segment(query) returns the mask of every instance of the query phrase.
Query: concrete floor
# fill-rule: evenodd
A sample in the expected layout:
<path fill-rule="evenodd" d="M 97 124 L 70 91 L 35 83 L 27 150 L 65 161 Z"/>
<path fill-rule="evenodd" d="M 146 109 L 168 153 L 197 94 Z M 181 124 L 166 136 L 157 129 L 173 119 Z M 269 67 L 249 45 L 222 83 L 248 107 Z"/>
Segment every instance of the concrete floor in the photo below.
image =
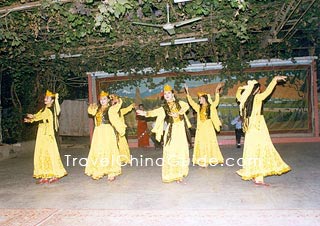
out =
<path fill-rule="evenodd" d="M 77 220 L 79 225 L 91 225 L 92 221 L 95 225 L 121 225 L 125 219 L 132 225 L 138 225 L 140 221 L 150 223 L 145 225 L 194 225 L 211 225 L 211 221 L 218 225 L 229 225 L 234 221 L 238 225 L 252 225 L 258 220 L 263 222 L 259 225 L 320 225 L 320 183 L 319 179 L 320 171 L 320 143 L 295 143 L 293 144 L 276 144 L 275 146 L 286 163 L 292 167 L 292 171 L 281 176 L 268 177 L 264 180 L 272 185 L 270 187 L 258 186 L 249 181 L 244 181 L 234 172 L 240 168 L 235 161 L 242 156 L 242 149 L 238 149 L 233 146 L 221 146 L 221 150 L 225 158 L 234 158 L 229 160 L 230 165 L 234 162 L 235 166 L 213 166 L 205 169 L 195 166 L 190 166 L 190 172 L 184 184 L 171 183 L 165 184 L 161 182 L 161 167 L 155 166 L 126 166 L 122 168 L 122 174 L 113 183 L 107 182 L 106 178 L 98 181 L 93 180 L 84 174 L 84 167 L 80 166 L 77 160 L 75 166 L 71 166 L 71 160 L 68 165 L 66 155 L 71 155 L 69 159 L 87 157 L 88 149 L 87 145 L 63 145 L 61 156 L 69 174 L 58 182 L 54 184 L 37 185 L 32 177 L 33 167 L 33 150 L 22 151 L 17 158 L 0 161 L 0 225 L 12 225 L 17 222 L 22 210 L 26 219 L 21 225 L 73 225 Z M 161 158 L 162 150 L 134 148 L 130 150 L 133 156 L 140 160 L 149 157 L 153 159 Z M 29 222 L 27 216 L 39 216 L 31 211 L 40 211 L 39 219 Z M 154 214 L 153 221 L 146 217 L 150 214 Z M 272 224 L 275 220 L 281 220 L 281 224 Z M 136 221 L 130 221 L 130 217 Z"/>

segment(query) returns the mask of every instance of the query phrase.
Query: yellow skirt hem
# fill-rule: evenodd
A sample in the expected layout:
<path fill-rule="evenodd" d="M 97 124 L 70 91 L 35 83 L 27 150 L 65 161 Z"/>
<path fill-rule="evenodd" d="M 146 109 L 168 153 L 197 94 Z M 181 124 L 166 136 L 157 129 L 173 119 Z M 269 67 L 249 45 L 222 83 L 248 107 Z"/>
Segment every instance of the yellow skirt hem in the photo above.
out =
<path fill-rule="evenodd" d="M 287 167 L 285 168 L 280 171 L 273 171 L 265 173 L 258 174 L 254 174 L 249 176 L 247 175 L 242 175 L 239 171 L 235 172 L 240 176 L 241 176 L 243 180 L 250 180 L 259 176 L 261 176 L 265 177 L 275 175 L 280 175 L 288 172 L 292 169 L 289 167 Z"/>
<path fill-rule="evenodd" d="M 114 172 L 110 173 L 105 173 L 102 175 L 97 176 L 93 176 L 93 174 L 85 173 L 85 174 L 95 180 L 98 180 L 104 177 L 105 176 L 109 176 L 107 175 L 111 174 L 115 177 L 119 176 L 120 174 L 121 176 L 121 172 L 117 172 L 113 173 Z"/>
<path fill-rule="evenodd" d="M 198 165 L 202 167 L 209 167 L 207 166 L 212 165 L 214 166 L 219 164 L 223 164 L 224 162 L 224 160 L 220 161 L 208 162 L 203 162 L 193 161 L 194 166 L 195 165 Z"/>
<path fill-rule="evenodd" d="M 32 175 L 34 176 L 32 177 L 36 179 L 47 178 L 61 178 L 67 175 L 67 173 L 66 173 L 62 175 L 47 174 Z"/>
<path fill-rule="evenodd" d="M 183 175 L 183 176 L 168 180 L 162 180 L 162 182 L 166 183 L 170 183 L 176 181 L 182 180 L 183 178 L 187 176 L 188 175 Z"/>

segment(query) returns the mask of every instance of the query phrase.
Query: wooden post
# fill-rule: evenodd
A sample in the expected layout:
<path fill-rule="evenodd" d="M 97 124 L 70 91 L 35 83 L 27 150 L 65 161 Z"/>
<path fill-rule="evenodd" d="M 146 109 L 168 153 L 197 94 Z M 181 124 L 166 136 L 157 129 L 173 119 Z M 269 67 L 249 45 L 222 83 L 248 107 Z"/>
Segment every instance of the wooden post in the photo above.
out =
<path fill-rule="evenodd" d="M 88 98 L 89 104 L 96 103 L 97 98 L 96 95 L 96 84 L 94 72 L 93 74 L 89 73 L 87 73 L 88 79 Z M 93 118 L 89 118 L 89 125 L 90 141 L 91 143 L 94 127 L 94 122 Z"/>
<path fill-rule="evenodd" d="M 2 94 L 1 96 L 2 82 L 2 72 L 0 72 L 0 143 L 1 145 L 3 140 L 2 133 L 2 107 L 1 98 Z"/>
<path fill-rule="evenodd" d="M 316 62 L 317 61 L 313 60 L 311 66 L 311 79 L 312 77 L 311 85 L 313 93 L 312 92 L 313 102 L 313 108 L 314 126 L 314 135 L 315 137 L 319 137 L 320 136 L 319 131 L 319 121 L 318 106 L 318 102 L 317 85 L 317 75 L 316 66 Z"/>

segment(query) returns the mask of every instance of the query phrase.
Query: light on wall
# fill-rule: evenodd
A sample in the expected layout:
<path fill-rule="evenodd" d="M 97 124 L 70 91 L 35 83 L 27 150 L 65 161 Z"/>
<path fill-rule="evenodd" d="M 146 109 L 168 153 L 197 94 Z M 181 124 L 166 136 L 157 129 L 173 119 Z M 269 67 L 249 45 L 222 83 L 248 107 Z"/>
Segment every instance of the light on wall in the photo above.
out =
<path fill-rule="evenodd" d="M 43 57 L 39 59 L 42 60 L 48 60 L 46 59 L 52 60 L 56 59 L 57 55 L 58 57 L 59 58 L 75 58 L 80 57 L 83 55 L 81 54 L 72 54 L 68 53 L 70 54 L 60 54 L 58 55 L 53 54 L 51 55 L 47 58 Z"/>
<path fill-rule="evenodd" d="M 197 39 L 193 37 L 194 38 L 187 38 L 181 39 L 177 39 L 171 42 L 166 42 L 160 43 L 160 46 L 163 46 L 176 45 L 189 43 L 206 42 L 208 41 L 208 38 L 205 38 Z"/>
<path fill-rule="evenodd" d="M 174 3 L 178 3 L 192 1 L 190 0 L 174 0 Z"/>

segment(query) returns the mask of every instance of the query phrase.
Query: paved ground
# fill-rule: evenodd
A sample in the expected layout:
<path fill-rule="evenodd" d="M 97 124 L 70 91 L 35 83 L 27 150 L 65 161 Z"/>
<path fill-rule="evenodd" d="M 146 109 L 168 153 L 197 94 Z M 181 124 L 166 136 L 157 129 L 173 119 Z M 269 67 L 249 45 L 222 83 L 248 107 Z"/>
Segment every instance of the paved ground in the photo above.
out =
<path fill-rule="evenodd" d="M 243 181 L 235 172 L 239 167 L 236 161 L 242 154 L 242 150 L 231 146 L 221 146 L 221 150 L 225 158 L 231 166 L 213 166 L 205 169 L 195 166 L 190 166 L 190 171 L 184 185 L 175 183 L 165 184 L 161 182 L 161 167 L 150 165 L 152 160 L 162 157 L 162 151 L 151 148 L 144 149 L 138 148 L 132 148 L 132 154 L 140 164 L 134 162 L 134 166 L 124 166 L 122 175 L 111 183 L 104 179 L 95 181 L 84 174 L 83 160 L 79 161 L 80 158 L 87 157 L 88 151 L 88 145 L 74 143 L 75 145 L 64 144 L 61 153 L 62 158 L 69 175 L 63 178 L 55 184 L 37 185 L 32 177 L 33 163 L 33 153 L 29 150 L 22 151 L 17 158 L 0 161 L 0 225 L 143 225 L 256 225 L 259 220 L 259 225 L 320 225 L 320 183 L 319 179 L 320 169 L 320 143 L 307 143 L 279 144 L 275 145 L 284 160 L 294 169 L 285 175 L 268 177 L 265 181 L 272 185 L 268 187 L 255 186 L 251 181 Z M 150 158 L 148 162 L 149 166 L 140 166 L 146 158 Z M 77 158 L 73 167 L 71 158 Z"/>

